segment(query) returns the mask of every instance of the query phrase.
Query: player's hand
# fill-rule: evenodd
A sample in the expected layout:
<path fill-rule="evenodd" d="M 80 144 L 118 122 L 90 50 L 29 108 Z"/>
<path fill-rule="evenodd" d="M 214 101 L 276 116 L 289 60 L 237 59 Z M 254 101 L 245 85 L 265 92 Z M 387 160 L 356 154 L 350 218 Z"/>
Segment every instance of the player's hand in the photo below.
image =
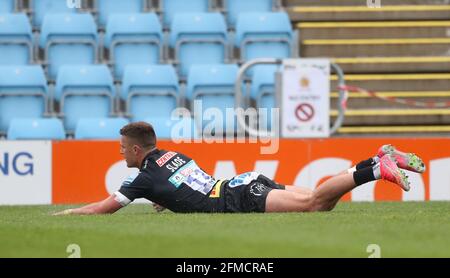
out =
<path fill-rule="evenodd" d="M 54 216 L 59 216 L 68 215 L 72 214 L 73 210 L 71 209 L 66 209 L 66 210 L 52 214 Z"/>
<path fill-rule="evenodd" d="M 157 212 L 161 212 L 165 210 L 166 208 L 158 204 L 154 203 L 153 202 L 153 207 Z"/>

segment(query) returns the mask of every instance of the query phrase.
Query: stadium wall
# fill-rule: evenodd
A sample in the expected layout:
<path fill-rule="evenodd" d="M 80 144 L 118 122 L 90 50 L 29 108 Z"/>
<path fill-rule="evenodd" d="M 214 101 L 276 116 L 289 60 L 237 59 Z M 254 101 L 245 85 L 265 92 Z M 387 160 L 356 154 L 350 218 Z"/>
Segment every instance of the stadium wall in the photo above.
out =
<path fill-rule="evenodd" d="M 389 142 L 401 149 L 412 150 L 424 158 L 428 171 L 422 175 L 409 173 L 412 185 L 411 191 L 405 194 L 397 187 L 382 181 L 360 187 L 345 196 L 343 200 L 362 201 L 409 201 L 450 200 L 450 142 L 448 138 L 399 139 L 385 138 L 371 139 L 351 138 L 353 139 L 297 140 L 280 139 L 278 152 L 269 155 L 261 153 L 262 143 L 254 144 L 233 143 L 223 144 L 189 143 L 177 144 L 167 141 L 158 142 L 160 148 L 178 151 L 194 158 L 201 167 L 218 178 L 229 178 L 238 173 L 253 171 L 260 172 L 280 183 L 314 187 L 330 176 L 348 168 L 363 159 L 373 156 L 378 147 Z M 128 169 L 119 152 L 119 143 L 111 141 L 72 141 L 12 142 L 0 142 L 0 205 L 71 204 L 86 203 L 101 200 L 117 190 L 127 176 L 137 171 L 137 169 Z"/>

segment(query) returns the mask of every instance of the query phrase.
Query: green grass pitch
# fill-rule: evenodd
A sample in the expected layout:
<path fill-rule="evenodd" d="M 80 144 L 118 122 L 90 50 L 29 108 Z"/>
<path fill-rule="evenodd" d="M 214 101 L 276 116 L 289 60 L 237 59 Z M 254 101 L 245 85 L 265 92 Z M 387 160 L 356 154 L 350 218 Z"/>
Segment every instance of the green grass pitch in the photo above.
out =
<path fill-rule="evenodd" d="M 381 203 L 341 203 L 333 212 L 321 213 L 251 214 L 175 214 L 170 212 L 156 213 L 149 205 L 132 205 L 113 215 L 101 216 L 65 216 L 55 217 L 50 214 L 68 206 L 9 206 L 0 207 L 0 257 L 69 257 L 66 251 L 68 244 L 79 244 L 81 251 L 81 257 L 173 257 L 181 258 L 214 257 L 224 258 L 245 257 L 283 258 L 312 257 L 368 257 L 367 246 L 374 243 L 380 246 L 381 257 L 450 257 L 450 202 L 425 202 Z"/>

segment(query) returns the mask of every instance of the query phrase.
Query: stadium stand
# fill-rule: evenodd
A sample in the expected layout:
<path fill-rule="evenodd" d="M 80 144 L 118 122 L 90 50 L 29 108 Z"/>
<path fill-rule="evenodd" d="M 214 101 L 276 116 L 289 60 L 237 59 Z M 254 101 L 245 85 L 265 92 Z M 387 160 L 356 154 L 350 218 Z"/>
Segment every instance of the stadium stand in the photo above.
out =
<path fill-rule="evenodd" d="M 125 68 L 120 98 L 125 104 L 125 114 L 133 121 L 141 121 L 146 119 L 159 117 L 164 118 L 170 117 L 172 110 L 178 107 L 180 96 L 179 81 L 175 69 L 170 65 L 132 65 Z"/>
<path fill-rule="evenodd" d="M 179 73 L 183 78 L 187 75 L 191 66 L 197 64 L 213 64 L 224 63 L 228 61 L 228 39 L 226 23 L 222 15 L 218 13 L 188 13 L 184 14 L 177 14 L 174 19 L 171 30 L 170 47 L 174 50 L 175 62 L 179 67 Z"/>
<path fill-rule="evenodd" d="M 10 122 L 15 118 L 37 118 L 45 116 L 48 111 L 47 106 L 49 93 L 46 79 L 42 67 L 35 65 L 29 66 L 0 66 L 0 133 L 5 133 L 8 129 Z"/>
<path fill-rule="evenodd" d="M 62 140 L 66 139 L 65 131 L 63 125 L 61 121 L 55 118 L 24 118 L 22 119 L 13 119 L 9 127 L 7 137 L 10 140 Z"/>
<path fill-rule="evenodd" d="M 191 109 L 193 109 L 192 104 L 197 100 L 202 100 L 202 113 L 209 109 L 214 108 L 220 110 L 223 117 L 216 117 L 215 113 L 212 119 L 205 119 L 201 122 L 198 122 L 202 119 L 195 115 L 197 125 L 203 128 L 207 125 L 222 126 L 222 131 L 229 133 L 234 133 L 236 130 L 236 122 L 234 118 L 230 119 L 225 119 L 226 111 L 227 108 L 234 108 L 235 97 L 234 94 L 234 85 L 236 81 L 238 71 L 238 67 L 233 64 L 223 65 L 217 64 L 219 65 L 196 65 L 191 67 L 187 81 L 186 99 L 190 101 L 191 105 Z M 215 121 L 227 121 L 222 123 Z"/>
<path fill-rule="evenodd" d="M 192 0 L 188 1 L 182 0 L 159 0 L 159 8 L 163 18 L 163 24 L 166 29 L 171 27 L 176 15 L 182 13 L 205 13 L 211 10 L 212 6 L 208 0 Z"/>
<path fill-rule="evenodd" d="M 54 99 L 59 106 L 59 116 L 63 118 L 65 127 L 68 132 L 75 131 L 77 123 L 81 118 L 106 118 L 114 114 L 114 104 L 115 88 L 113 83 L 113 79 L 109 70 L 105 65 L 84 65 L 80 66 L 74 65 L 66 65 L 61 67 L 58 74 L 55 88 Z"/>
<path fill-rule="evenodd" d="M 129 123 L 128 119 L 122 118 L 81 118 L 77 123 L 75 133 L 75 139 L 80 140 L 90 140 L 94 139 L 99 140 L 115 140 L 119 139 L 120 135 L 119 130 L 125 125 Z"/>
<path fill-rule="evenodd" d="M 163 61 L 163 47 L 164 41 L 161 24 L 156 14 L 150 13 L 144 14 L 115 14 L 110 16 L 106 30 L 104 45 L 109 52 L 109 60 L 114 72 L 115 79 L 122 79 L 124 69 L 127 65 L 134 64 L 157 64 Z"/>
<path fill-rule="evenodd" d="M 32 30 L 27 17 L 25 14 L 11 14 L 5 13 L 0 15 L 0 65 L 22 65 L 31 64 L 33 61 L 33 39 Z"/>
<path fill-rule="evenodd" d="M 198 87 L 216 86 L 210 66 L 236 68 L 249 60 L 257 58 L 327 57 L 343 68 L 347 84 L 376 92 L 378 97 L 358 92 L 349 92 L 348 109 L 343 127 L 338 131 L 342 134 L 366 133 L 449 132 L 450 117 L 447 107 L 434 107 L 433 103 L 448 103 L 450 96 L 450 66 L 448 29 L 450 25 L 450 7 L 447 0 L 393 0 L 376 9 L 367 7 L 358 0 L 246 0 L 189 0 L 83 0 L 81 9 L 70 8 L 64 0 L 1 0 L 0 5 L 0 65 L 5 74 L 0 79 L 0 133 L 5 134 L 13 117 L 42 118 L 48 112 L 64 116 L 64 125 L 69 134 L 75 131 L 79 119 L 125 115 L 130 120 L 160 119 L 172 126 L 170 115 L 173 109 L 193 100 L 191 68 L 200 68 L 208 82 Z M 247 71 L 245 95 L 252 100 L 243 102 L 257 108 L 270 108 L 275 106 L 273 76 L 274 66 L 257 66 Z M 207 96 L 204 107 L 234 107 L 233 89 L 230 84 L 229 95 Z M 79 72 L 72 78 L 84 79 L 86 83 L 75 81 L 65 87 L 58 74 L 67 65 Z M 337 116 L 336 106 L 339 102 L 337 90 L 337 78 L 334 74 L 331 78 L 331 119 Z M 43 66 L 47 75 L 36 79 L 20 79 L 25 74 L 30 74 L 27 65 L 36 63 Z M 415 101 L 429 103 L 431 107 L 413 107 L 385 99 L 397 99 L 410 104 Z M 85 74 L 102 63 L 103 80 Z M 25 111 L 12 108 L 20 98 L 21 107 L 33 107 Z M 57 77 L 54 95 L 49 94 Z M 32 66 L 35 70 L 42 74 L 42 67 Z M 90 96 L 70 95 L 73 91 Z M 52 105 L 47 110 L 47 98 Z M 82 104 L 85 97 L 90 105 Z M 102 104 L 94 106 L 101 98 Z M 10 86 L 14 80 L 20 83 Z M 112 99 L 117 102 L 115 108 Z"/>
<path fill-rule="evenodd" d="M 61 65 L 80 64 L 95 64 L 98 60 L 98 41 L 97 28 L 93 17 L 89 14 L 50 14 L 45 17 L 41 30 L 40 41 L 40 47 L 44 52 L 44 64 L 48 66 L 48 76 L 52 81 L 56 76 Z"/>
<path fill-rule="evenodd" d="M 147 5 L 147 1 L 143 0 L 125 0 L 127 1 L 119 0 L 96 0 L 95 12 L 98 14 L 98 24 L 101 29 L 109 22 L 109 16 L 116 14 L 122 14 L 140 13 L 144 12 L 148 9 Z"/>

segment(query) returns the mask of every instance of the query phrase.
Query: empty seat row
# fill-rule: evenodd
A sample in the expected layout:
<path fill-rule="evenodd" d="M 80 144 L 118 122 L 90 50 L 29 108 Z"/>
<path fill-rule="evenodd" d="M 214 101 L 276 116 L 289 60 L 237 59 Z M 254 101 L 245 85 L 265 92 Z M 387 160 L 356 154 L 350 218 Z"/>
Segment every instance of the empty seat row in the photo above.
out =
<path fill-rule="evenodd" d="M 13 118 L 41 118 L 53 113 L 53 100 L 59 107 L 59 115 L 64 121 L 65 128 L 69 131 L 74 131 L 78 120 L 82 118 L 108 117 L 113 115 L 115 89 L 110 72 L 106 66 L 99 65 L 89 66 L 62 66 L 55 89 L 50 92 L 43 70 L 40 66 L 34 65 L 32 66 L 24 66 L 0 67 L 0 132 L 6 132 Z"/>
<path fill-rule="evenodd" d="M 97 21 L 100 26 L 105 26 L 109 15 L 116 13 L 139 13 L 148 11 L 147 4 L 147 0 L 97 0 L 93 1 L 94 5 L 90 9 L 86 9 L 89 3 L 87 0 L 29 0 L 29 4 L 25 7 L 25 1 L 21 0 L 17 0 L 18 5 L 16 8 L 14 4 L 15 0 L 2 0 L 3 4 L 0 4 L 0 13 L 9 13 L 15 11 L 29 11 L 32 24 L 35 28 L 41 28 L 46 15 L 50 14 L 67 13 L 74 13 L 87 11 L 91 11 L 97 15 Z"/>
<path fill-rule="evenodd" d="M 120 109 L 126 117 L 133 121 L 144 121 L 149 119 L 170 118 L 176 108 L 185 106 L 183 101 L 187 100 L 187 105 L 193 112 L 202 113 L 208 110 L 225 116 L 228 108 L 234 108 L 235 95 L 234 88 L 238 72 L 238 66 L 231 64 L 225 64 L 192 66 L 188 77 L 186 90 L 181 91 L 177 74 L 171 65 L 140 65 L 128 66 L 125 71 L 123 82 L 120 91 L 116 92 L 112 77 L 107 67 L 103 65 L 90 65 L 68 66 L 61 67 L 54 89 L 50 94 L 42 68 L 37 66 L 0 67 L 0 132 L 7 130 L 12 119 L 17 118 L 30 118 L 43 117 L 50 113 L 58 115 L 63 120 L 65 129 L 70 132 L 75 130 L 79 120 L 83 118 L 105 118 L 117 115 L 114 102 L 120 100 L 124 109 Z M 271 108 L 275 106 L 273 90 L 268 93 L 265 88 L 269 87 L 273 88 L 275 68 L 260 67 L 255 70 L 255 81 L 252 87 L 252 96 L 262 107 Z M 235 131 L 235 123 L 231 121 L 226 121 L 227 126 L 223 125 L 223 130 Z M 197 99 L 202 101 L 200 111 L 196 111 L 194 103 Z M 197 125 L 202 128 L 209 123 L 200 119 Z M 56 110 L 47 108 L 48 103 L 58 106 Z M 226 119 L 217 118 L 212 121 L 222 122 Z"/>
<path fill-rule="evenodd" d="M 202 13 L 200 14 L 179 14 L 175 17 L 170 35 L 169 44 L 174 53 L 175 63 L 178 67 L 180 76 L 185 77 L 192 65 L 205 64 L 228 63 L 230 56 L 230 38 L 222 15 L 215 13 Z M 39 42 L 39 46 L 44 52 L 43 64 L 48 66 L 48 76 L 52 81 L 55 77 L 61 65 L 70 64 L 94 64 L 100 62 L 98 47 L 99 41 L 94 20 L 90 14 L 54 14 L 46 17 L 43 24 Z M 155 14 L 118 14 L 111 16 L 105 33 L 104 44 L 109 54 L 109 62 L 114 72 L 115 79 L 121 79 L 126 65 L 135 64 L 151 64 L 163 62 L 163 47 L 165 43 L 161 26 Z M 258 58 L 287 58 L 296 54 L 295 45 L 296 40 L 287 13 L 250 13 L 242 15 L 238 22 L 235 39 L 233 43 L 235 47 L 239 48 L 242 62 Z M 26 15 L 17 15 L 0 15 L 0 46 L 4 51 L 0 52 L 0 64 L 26 64 L 32 62 L 32 38 L 31 27 L 27 25 Z"/>
<path fill-rule="evenodd" d="M 66 133 L 62 121 L 56 118 L 16 118 L 12 120 L 7 133 L 7 139 L 12 140 L 62 140 L 66 139 Z M 82 140 L 99 139 L 114 139 L 118 138 L 120 129 L 130 122 L 126 119 L 122 118 L 83 118 L 78 121 L 74 137 L 76 139 Z"/>
<path fill-rule="evenodd" d="M 14 118 L 11 122 L 7 134 L 7 140 L 63 140 L 67 138 L 65 130 L 62 121 L 56 118 Z M 77 122 L 77 126 L 74 135 L 74 139 L 79 140 L 107 139 L 112 140 L 120 137 L 120 129 L 124 126 L 129 123 L 129 120 L 124 118 L 82 118 Z M 153 125 L 159 139 L 195 139 L 199 138 L 199 132 L 193 119 L 189 117 L 181 117 L 179 118 L 156 118 L 146 119 L 145 121 Z"/>
<path fill-rule="evenodd" d="M 0 0 L 0 13 L 10 13 L 19 10 L 29 10 L 31 14 L 33 26 L 40 28 L 46 14 L 55 13 L 72 13 L 78 10 L 84 10 L 91 11 L 98 15 L 97 18 L 98 25 L 103 28 L 107 23 L 110 15 L 118 13 L 139 13 L 157 9 L 161 13 L 163 25 L 168 29 L 171 25 L 175 14 L 188 12 L 199 13 L 208 12 L 218 10 L 217 0 L 159 0 L 158 7 L 153 7 L 152 1 L 144 0 L 94 0 L 91 8 L 87 0 L 73 0 L 69 1 L 63 0 L 30 0 L 28 7 L 25 7 L 23 1 L 13 0 Z M 228 25 L 231 27 L 235 26 L 239 14 L 245 12 L 270 12 L 278 6 L 278 1 L 274 0 L 223 0 L 223 5 L 222 9 L 226 15 Z M 17 1 L 18 6 L 14 5 Z"/>

